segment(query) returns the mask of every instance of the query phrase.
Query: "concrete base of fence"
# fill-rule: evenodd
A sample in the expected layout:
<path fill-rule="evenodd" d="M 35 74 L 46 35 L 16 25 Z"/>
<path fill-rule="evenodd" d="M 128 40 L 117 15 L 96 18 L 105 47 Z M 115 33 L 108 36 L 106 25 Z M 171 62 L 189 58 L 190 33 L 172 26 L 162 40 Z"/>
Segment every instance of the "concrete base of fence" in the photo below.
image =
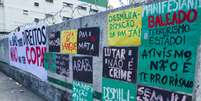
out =
<path fill-rule="evenodd" d="M 9 65 L 9 64 L 2 62 L 0 62 L 0 71 L 1 71 L 7 75 L 23 85 L 24 86 L 32 91 L 36 94 L 40 96 L 49 101 L 70 101 L 71 99 L 71 94 L 69 92 L 63 91 L 53 86 L 46 82 L 42 81 L 38 78 L 30 73 L 26 72 L 14 67 Z"/>

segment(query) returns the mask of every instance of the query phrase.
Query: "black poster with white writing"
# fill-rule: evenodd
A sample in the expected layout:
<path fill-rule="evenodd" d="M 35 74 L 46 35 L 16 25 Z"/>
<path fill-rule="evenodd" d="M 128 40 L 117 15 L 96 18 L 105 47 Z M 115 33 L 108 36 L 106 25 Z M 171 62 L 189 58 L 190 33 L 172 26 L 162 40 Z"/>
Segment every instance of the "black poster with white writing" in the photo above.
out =
<path fill-rule="evenodd" d="M 68 77 L 69 77 L 69 72 L 70 74 L 69 67 L 69 55 L 65 54 L 56 54 L 56 73 L 63 76 Z"/>
<path fill-rule="evenodd" d="M 48 42 L 49 48 L 49 52 L 60 52 L 60 32 L 59 31 L 57 32 L 53 32 L 49 33 L 49 35 L 48 40 L 49 38 Z"/>
<path fill-rule="evenodd" d="M 136 81 L 137 68 L 138 56 L 138 47 L 104 47 L 103 54 L 103 77 L 119 80 L 124 81 L 135 83 Z"/>
<path fill-rule="evenodd" d="M 192 96 L 187 95 L 183 94 L 176 93 L 160 89 L 150 87 L 139 85 L 138 84 L 137 95 L 137 101 L 192 101 Z"/>
<path fill-rule="evenodd" d="M 72 58 L 72 63 L 73 61 L 72 65 L 73 69 L 73 79 L 76 80 L 89 83 L 92 83 L 93 77 L 93 62 L 92 57 L 80 57 L 76 56 Z"/>
<path fill-rule="evenodd" d="M 80 54 L 90 55 L 95 56 L 99 56 L 99 49 L 100 33 L 100 29 L 98 27 L 94 27 L 92 28 L 84 28 L 78 29 L 77 49 L 77 53 Z"/>

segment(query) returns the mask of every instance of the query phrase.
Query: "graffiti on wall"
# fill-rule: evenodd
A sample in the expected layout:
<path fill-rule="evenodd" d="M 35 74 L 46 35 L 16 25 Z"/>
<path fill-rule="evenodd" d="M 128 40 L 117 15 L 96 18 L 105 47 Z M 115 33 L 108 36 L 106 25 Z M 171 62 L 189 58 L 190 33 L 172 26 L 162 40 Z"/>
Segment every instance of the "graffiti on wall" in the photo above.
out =
<path fill-rule="evenodd" d="M 47 78 L 47 73 L 45 72 L 44 65 L 44 54 L 46 51 L 47 38 L 46 35 L 46 26 L 42 25 L 34 25 L 17 32 L 11 32 L 9 35 L 9 45 L 10 55 L 9 53 L 10 59 L 10 63 L 11 65 L 19 68 L 28 72 L 32 73 L 37 76 L 43 80 L 46 80 Z"/>

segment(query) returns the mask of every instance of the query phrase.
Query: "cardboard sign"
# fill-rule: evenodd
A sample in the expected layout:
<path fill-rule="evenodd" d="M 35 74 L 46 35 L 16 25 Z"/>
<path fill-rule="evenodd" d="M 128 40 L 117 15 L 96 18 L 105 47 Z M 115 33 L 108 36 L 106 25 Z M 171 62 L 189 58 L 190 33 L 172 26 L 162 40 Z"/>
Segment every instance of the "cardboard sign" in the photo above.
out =
<path fill-rule="evenodd" d="M 137 95 L 137 101 L 192 101 L 192 96 L 181 94 L 168 91 L 160 89 L 158 89 L 150 87 L 139 85 L 138 84 Z"/>
<path fill-rule="evenodd" d="M 49 52 L 60 52 L 60 32 L 59 31 L 57 32 L 52 32 L 47 35 L 49 35 L 48 39 L 49 37 L 48 42 L 49 48 Z"/>
<path fill-rule="evenodd" d="M 108 16 L 108 33 L 107 31 L 108 37 L 108 45 L 111 46 L 139 46 L 141 43 L 141 37 L 142 19 L 141 15 L 142 13 L 142 7 L 138 7 L 136 8 L 132 8 L 124 10 L 122 10 L 110 13 Z"/>
<path fill-rule="evenodd" d="M 68 77 L 69 77 L 70 70 L 69 69 L 69 55 L 65 54 L 57 54 L 56 57 L 56 73 L 63 76 Z"/>
<path fill-rule="evenodd" d="M 46 34 L 46 26 L 44 25 L 29 25 L 31 26 L 27 26 L 23 29 L 22 29 L 18 32 L 11 32 L 9 35 L 9 53 L 10 65 L 31 73 L 34 75 L 35 75 L 42 80 L 47 80 L 47 73 L 43 67 L 44 67 L 44 53 L 46 52 L 47 40 L 48 40 Z"/>
<path fill-rule="evenodd" d="M 77 81 L 73 81 L 73 90 L 72 97 L 72 101 L 93 101 L 93 90 L 92 85 Z"/>
<path fill-rule="evenodd" d="M 100 39 L 100 29 L 97 27 L 93 27 L 95 28 L 84 28 L 78 29 L 78 44 L 77 42 L 78 50 L 78 54 L 82 54 L 95 56 L 99 56 L 99 45 L 100 41 L 99 43 Z"/>
<path fill-rule="evenodd" d="M 136 81 L 137 68 L 138 58 L 138 48 L 136 47 L 104 47 L 103 54 L 103 77 L 119 80 L 128 82 L 135 83 Z"/>
<path fill-rule="evenodd" d="M 72 65 L 73 69 L 73 79 L 79 81 L 85 82 L 88 83 L 92 83 L 93 79 L 93 74 L 92 76 L 93 72 L 93 62 L 92 57 L 80 57 L 76 56 L 72 58 L 72 63 L 73 61 Z"/>
<path fill-rule="evenodd" d="M 128 83 L 121 81 L 109 79 L 103 77 L 102 86 L 102 101 L 136 101 L 136 86 L 134 84 L 130 83 Z"/>
<path fill-rule="evenodd" d="M 61 36 L 60 40 L 61 38 L 61 46 L 60 44 L 61 49 L 61 53 L 76 54 L 77 52 L 77 30 L 64 30 L 66 31 L 62 31 L 60 36 Z"/>

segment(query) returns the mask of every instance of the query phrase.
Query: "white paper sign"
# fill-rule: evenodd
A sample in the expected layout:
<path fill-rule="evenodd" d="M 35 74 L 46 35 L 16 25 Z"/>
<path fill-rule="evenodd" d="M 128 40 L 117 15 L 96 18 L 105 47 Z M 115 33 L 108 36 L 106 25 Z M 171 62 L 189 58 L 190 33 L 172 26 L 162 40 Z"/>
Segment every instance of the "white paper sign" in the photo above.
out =
<path fill-rule="evenodd" d="M 9 35 L 9 51 L 10 65 L 19 68 L 23 70 L 31 73 L 35 75 L 41 79 L 42 80 L 46 81 L 47 79 L 47 72 L 44 68 L 44 54 L 46 51 L 47 36 L 46 33 L 46 26 L 44 25 L 35 25 L 24 28 L 25 29 L 18 31 L 20 32 L 11 32 Z"/>

